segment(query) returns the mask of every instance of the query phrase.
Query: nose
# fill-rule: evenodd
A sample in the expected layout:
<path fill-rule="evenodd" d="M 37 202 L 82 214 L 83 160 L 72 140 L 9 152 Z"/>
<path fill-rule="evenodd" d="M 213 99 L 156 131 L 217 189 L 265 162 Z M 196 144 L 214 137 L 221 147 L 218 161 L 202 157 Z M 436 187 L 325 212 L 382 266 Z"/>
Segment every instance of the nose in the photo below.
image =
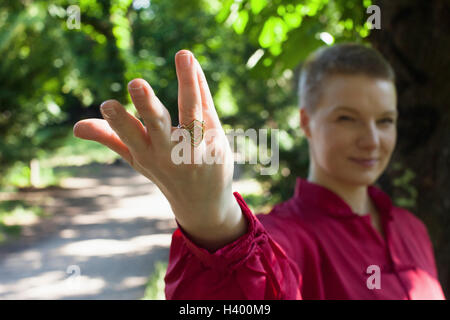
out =
<path fill-rule="evenodd" d="M 371 121 L 371 122 L 363 125 L 360 134 L 358 138 L 358 147 L 366 149 L 375 149 L 379 146 L 380 140 L 379 133 L 377 127 L 375 123 Z"/>

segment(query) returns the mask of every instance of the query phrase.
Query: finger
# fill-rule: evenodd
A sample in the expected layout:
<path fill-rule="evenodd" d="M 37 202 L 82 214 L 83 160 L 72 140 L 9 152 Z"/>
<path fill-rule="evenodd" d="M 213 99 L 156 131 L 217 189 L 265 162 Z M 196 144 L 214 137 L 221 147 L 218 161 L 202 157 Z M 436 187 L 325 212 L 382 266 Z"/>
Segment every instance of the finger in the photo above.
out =
<path fill-rule="evenodd" d="M 126 145 L 121 141 L 119 137 L 112 129 L 109 125 L 106 120 L 100 119 L 86 119 L 78 122 L 74 125 L 73 132 L 75 136 L 82 139 L 95 141 L 100 143 L 104 145 L 118 154 L 131 165 L 133 165 L 133 158 Z"/>
<path fill-rule="evenodd" d="M 142 79 L 133 79 L 128 85 L 128 89 L 133 103 L 144 121 L 151 143 L 160 147 L 169 147 L 170 143 L 170 137 L 171 121 L 169 112 L 160 101 L 148 83 Z"/>
<path fill-rule="evenodd" d="M 100 109 L 103 116 L 110 126 L 130 150 L 130 152 L 137 154 L 148 152 L 148 146 L 150 142 L 145 129 L 141 122 L 135 117 L 127 112 L 123 106 L 117 100 L 107 100 L 101 105 Z"/>
<path fill-rule="evenodd" d="M 200 91 L 201 96 L 203 113 L 204 119 L 208 124 L 208 128 L 221 129 L 222 127 L 217 112 L 215 108 L 213 99 L 207 82 L 206 77 L 197 59 L 194 59 L 196 67 L 196 73 Z"/>
<path fill-rule="evenodd" d="M 175 59 L 176 65 L 176 69 L 178 80 L 178 98 L 179 120 L 180 124 L 188 125 L 195 119 L 201 121 L 203 120 L 201 95 L 196 73 L 196 67 L 194 62 L 194 58 L 191 52 L 187 50 L 180 50 L 176 55 Z"/>

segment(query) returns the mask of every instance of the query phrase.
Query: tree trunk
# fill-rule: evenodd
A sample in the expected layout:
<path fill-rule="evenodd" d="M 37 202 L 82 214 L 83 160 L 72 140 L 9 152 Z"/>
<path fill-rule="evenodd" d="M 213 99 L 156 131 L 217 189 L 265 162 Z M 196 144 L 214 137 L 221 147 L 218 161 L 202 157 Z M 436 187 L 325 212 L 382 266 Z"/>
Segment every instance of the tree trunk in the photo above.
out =
<path fill-rule="evenodd" d="M 406 197 L 408 201 L 398 202 L 399 207 L 403 204 L 426 224 L 433 244 L 439 273 L 439 278 L 447 298 L 450 292 L 450 183 L 449 175 L 450 163 L 450 21 L 450 2 L 446 0 L 379 0 L 374 3 L 381 8 L 381 30 L 372 30 L 369 40 L 392 64 L 397 78 L 399 120 L 397 145 L 389 168 L 379 181 L 381 186 L 395 199 Z"/>

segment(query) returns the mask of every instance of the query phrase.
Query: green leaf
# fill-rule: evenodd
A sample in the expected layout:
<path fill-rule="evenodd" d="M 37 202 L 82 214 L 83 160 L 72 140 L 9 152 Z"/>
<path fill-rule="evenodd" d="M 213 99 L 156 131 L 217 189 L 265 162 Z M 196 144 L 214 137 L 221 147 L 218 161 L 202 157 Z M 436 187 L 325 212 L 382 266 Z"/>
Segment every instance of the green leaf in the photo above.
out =
<path fill-rule="evenodd" d="M 250 3 L 251 9 L 253 14 L 256 15 L 260 13 L 267 5 L 268 4 L 267 0 L 251 0 Z"/>
<path fill-rule="evenodd" d="M 237 34 L 242 34 L 244 31 L 247 24 L 249 18 L 248 11 L 244 10 L 242 11 L 240 11 L 236 20 L 234 21 L 233 26 L 234 29 Z"/>
<path fill-rule="evenodd" d="M 286 34 L 288 30 L 286 23 L 281 18 L 277 17 L 270 17 L 265 23 L 262 30 L 258 40 L 261 47 L 266 48 L 270 47 L 275 43 L 279 43 L 283 42 L 286 38 Z"/>
<path fill-rule="evenodd" d="M 289 27 L 291 29 L 299 27 L 302 21 L 302 17 L 299 15 L 295 13 L 286 13 L 283 17 L 284 20 Z"/>
<path fill-rule="evenodd" d="M 223 3 L 222 7 L 219 12 L 216 16 L 216 21 L 219 23 L 223 23 L 227 19 L 231 12 L 231 7 L 234 2 L 234 0 L 224 0 Z"/>

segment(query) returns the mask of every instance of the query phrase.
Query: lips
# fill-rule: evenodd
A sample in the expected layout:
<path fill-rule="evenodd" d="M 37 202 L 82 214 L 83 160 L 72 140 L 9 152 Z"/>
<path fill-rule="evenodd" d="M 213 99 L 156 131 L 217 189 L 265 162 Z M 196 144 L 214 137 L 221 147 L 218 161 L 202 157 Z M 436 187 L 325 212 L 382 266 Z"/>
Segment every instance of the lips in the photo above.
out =
<path fill-rule="evenodd" d="M 368 168 L 372 167 L 377 163 L 379 159 L 375 158 L 351 158 L 349 159 L 356 163 L 360 165 L 361 166 Z"/>
<path fill-rule="evenodd" d="M 379 159 L 377 158 L 350 158 L 351 160 L 362 161 L 376 161 Z"/>

